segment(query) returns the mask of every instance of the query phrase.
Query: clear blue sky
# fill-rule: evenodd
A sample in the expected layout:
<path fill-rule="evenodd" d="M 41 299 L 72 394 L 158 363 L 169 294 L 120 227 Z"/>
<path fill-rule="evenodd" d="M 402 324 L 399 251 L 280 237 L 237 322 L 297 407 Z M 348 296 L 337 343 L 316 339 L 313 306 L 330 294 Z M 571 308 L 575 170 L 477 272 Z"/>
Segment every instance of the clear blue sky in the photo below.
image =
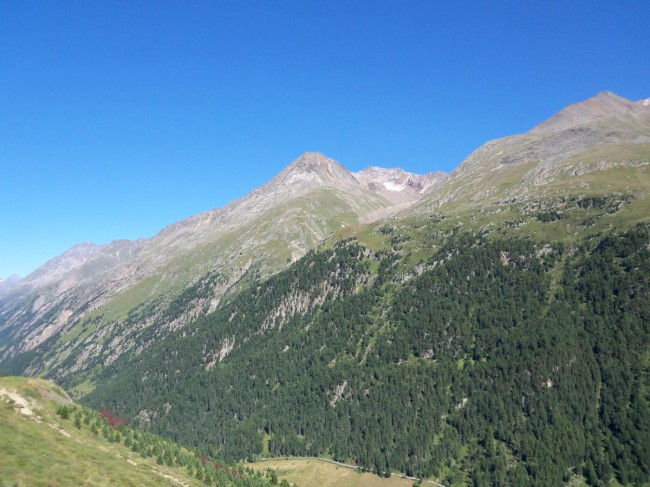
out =
<path fill-rule="evenodd" d="M 54 1 L 2 0 L 0 10 L 0 278 L 15 273 L 24 275 L 78 242 L 107 243 L 115 239 L 149 237 L 167 225 L 202 211 L 219 207 L 261 185 L 305 151 L 321 151 L 355 171 L 371 165 L 404 168 L 414 172 L 451 171 L 473 150 L 487 140 L 528 130 L 567 105 L 608 89 L 633 100 L 650 97 L 650 1 L 396 1 L 129 1 Z"/>

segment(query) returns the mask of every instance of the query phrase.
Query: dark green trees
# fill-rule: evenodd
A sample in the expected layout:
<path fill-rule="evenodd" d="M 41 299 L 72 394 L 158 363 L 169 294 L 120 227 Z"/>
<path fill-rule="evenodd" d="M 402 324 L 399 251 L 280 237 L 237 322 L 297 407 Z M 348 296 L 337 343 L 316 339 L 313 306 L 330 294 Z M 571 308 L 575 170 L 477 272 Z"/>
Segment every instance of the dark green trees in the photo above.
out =
<path fill-rule="evenodd" d="M 463 482 L 478 485 L 557 485 L 578 473 L 594 485 L 616 478 L 621 483 L 641 483 L 650 479 L 650 421 L 648 405 L 648 351 L 650 344 L 650 240 L 647 227 L 641 225 L 625 233 L 585 241 L 567 250 L 564 245 L 456 232 L 440 243 L 438 252 L 416 272 L 409 272 L 398 248 L 376 254 L 349 240 L 329 251 L 313 252 L 284 272 L 230 299 L 212 314 L 127 362 L 119 362 L 107 371 L 102 383 L 88 399 L 92 404 L 108 407 L 133 418 L 143 410 L 155 413 L 150 429 L 236 461 L 262 454 L 265 436 L 271 455 L 331 455 L 334 459 L 354 462 L 380 474 L 396 470 L 420 476 L 442 478 L 445 484 Z"/>

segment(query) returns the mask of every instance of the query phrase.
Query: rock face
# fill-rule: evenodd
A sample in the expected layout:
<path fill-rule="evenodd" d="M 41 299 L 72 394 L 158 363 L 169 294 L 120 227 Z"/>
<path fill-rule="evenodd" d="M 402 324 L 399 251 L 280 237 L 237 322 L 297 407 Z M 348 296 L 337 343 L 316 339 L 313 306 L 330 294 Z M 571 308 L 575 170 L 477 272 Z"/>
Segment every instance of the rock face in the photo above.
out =
<path fill-rule="evenodd" d="M 399 170 L 387 171 L 394 176 L 384 177 L 387 184 L 404 185 L 404 199 L 387 197 L 395 193 L 369 189 L 342 165 L 320 153 L 305 153 L 266 184 L 222 208 L 210 210 L 169 226 L 150 239 L 114 242 L 103 246 L 87 243 L 78 245 L 48 262 L 26 278 L 5 291 L 0 300 L 0 362 L 33 350 L 42 350 L 25 370 L 28 374 L 58 368 L 59 375 L 84 370 L 96 365 L 105 366 L 136 346 L 147 346 L 160 336 L 214 309 L 223 296 L 236 290 L 241 284 L 273 273 L 301 257 L 337 230 L 395 212 L 421 198 L 439 176 L 418 176 Z M 382 170 L 373 169 L 380 176 Z"/>
<path fill-rule="evenodd" d="M 432 190 L 444 181 L 446 174 L 442 172 L 429 173 L 424 175 L 420 175 L 407 172 L 400 168 L 386 169 L 375 167 L 370 167 L 354 174 L 354 177 L 365 187 L 371 191 L 375 192 L 396 203 L 411 203 L 421 199 L 424 194 Z"/>

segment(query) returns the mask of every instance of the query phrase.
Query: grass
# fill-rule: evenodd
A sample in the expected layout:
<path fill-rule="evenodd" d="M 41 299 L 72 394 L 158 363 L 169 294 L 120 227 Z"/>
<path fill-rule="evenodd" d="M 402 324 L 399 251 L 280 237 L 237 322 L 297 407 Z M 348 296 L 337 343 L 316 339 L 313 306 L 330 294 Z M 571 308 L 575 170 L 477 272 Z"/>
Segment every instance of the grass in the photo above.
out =
<path fill-rule="evenodd" d="M 390 478 L 383 478 L 370 473 L 361 473 L 354 469 L 334 464 L 322 459 L 291 458 L 287 459 L 274 459 L 245 465 L 263 473 L 268 469 L 274 470 L 279 479 L 285 479 L 290 482 L 296 483 L 301 487 L 412 487 L 414 481 L 399 477 L 395 475 Z M 432 485 L 424 482 L 423 485 Z"/>
<path fill-rule="evenodd" d="M 272 436 L 267 433 L 265 433 L 263 439 L 263 449 L 262 456 L 265 457 L 270 457 L 271 455 L 269 447 L 270 439 L 271 441 L 271 437 Z"/>
<path fill-rule="evenodd" d="M 85 396 L 85 395 L 89 394 L 95 389 L 95 385 L 91 378 L 88 377 L 80 383 L 74 386 L 74 387 L 70 392 L 72 396 L 76 398 Z"/>
<path fill-rule="evenodd" d="M 0 382 L 0 485 L 35 486 L 115 486 L 196 486 L 204 484 L 189 476 L 185 468 L 157 465 L 155 457 L 144 459 L 122 444 L 110 443 L 100 435 L 93 435 L 86 424 L 79 429 L 74 426 L 73 415 L 67 420 L 61 419 L 56 413 L 57 402 L 70 401 L 60 388 L 43 380 L 11 377 L 1 377 Z M 16 398 L 23 398 L 27 403 L 27 407 L 21 407 Z M 21 414 L 27 409 L 32 410 L 32 415 Z"/>
<path fill-rule="evenodd" d="M 136 284 L 130 288 L 115 296 L 108 304 L 101 308 L 104 318 L 103 322 L 108 322 L 125 318 L 128 314 L 128 312 L 140 304 L 150 299 L 152 293 L 156 287 L 160 280 L 160 276 L 156 275 L 152 275 Z"/>

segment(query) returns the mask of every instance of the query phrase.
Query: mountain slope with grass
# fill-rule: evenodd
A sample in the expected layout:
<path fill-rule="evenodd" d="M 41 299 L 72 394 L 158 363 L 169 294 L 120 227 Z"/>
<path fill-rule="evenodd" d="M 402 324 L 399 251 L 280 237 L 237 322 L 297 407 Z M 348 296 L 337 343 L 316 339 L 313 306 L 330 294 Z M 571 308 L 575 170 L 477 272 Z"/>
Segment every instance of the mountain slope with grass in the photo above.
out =
<path fill-rule="evenodd" d="M 524 134 L 507 137 L 488 142 L 475 151 L 453 171 L 435 193 L 427 196 L 412 209 L 415 214 L 427 214 L 438 209 L 461 212 L 478 208 L 500 207 L 505 204 L 540 199 L 552 200 L 574 194 L 588 195 L 619 192 L 645 197 L 648 185 L 647 168 L 650 155 L 650 106 L 643 101 L 633 102 L 609 92 L 603 92 L 588 100 L 569 106 L 553 117 Z"/>
<path fill-rule="evenodd" d="M 269 476 L 226 465 L 163 439 L 126 426 L 114 430 L 99 413 L 74 404 L 63 390 L 53 384 L 40 379 L 29 379 L 18 377 L 0 377 L 0 486 L 68 485 L 89 486 L 181 486 L 185 487 L 210 485 L 227 486 L 254 486 L 263 487 L 273 485 Z"/>

